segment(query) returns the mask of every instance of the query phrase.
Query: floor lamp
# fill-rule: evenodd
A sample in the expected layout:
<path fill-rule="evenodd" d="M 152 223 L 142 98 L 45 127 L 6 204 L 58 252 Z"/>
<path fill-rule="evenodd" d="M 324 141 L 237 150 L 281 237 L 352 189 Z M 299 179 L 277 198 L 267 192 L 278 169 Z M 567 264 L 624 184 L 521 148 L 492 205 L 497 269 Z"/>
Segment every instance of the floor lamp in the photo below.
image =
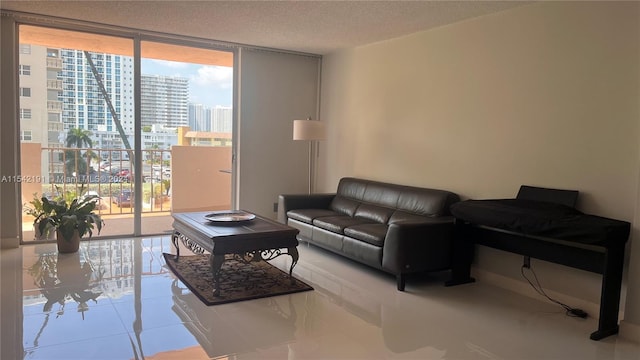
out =
<path fill-rule="evenodd" d="M 309 141 L 309 178 L 308 191 L 311 195 L 312 187 L 312 167 L 313 161 L 312 156 L 313 150 L 313 145 L 316 141 L 325 139 L 325 130 L 324 125 L 321 121 L 308 119 L 304 120 L 294 120 L 293 127 L 293 140 L 298 140 Z"/>

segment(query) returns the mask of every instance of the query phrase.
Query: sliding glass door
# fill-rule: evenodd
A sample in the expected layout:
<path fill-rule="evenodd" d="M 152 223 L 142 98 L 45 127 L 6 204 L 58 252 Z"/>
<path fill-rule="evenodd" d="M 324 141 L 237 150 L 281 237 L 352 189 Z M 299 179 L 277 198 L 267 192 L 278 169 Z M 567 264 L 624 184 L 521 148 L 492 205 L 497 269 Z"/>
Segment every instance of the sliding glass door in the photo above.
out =
<path fill-rule="evenodd" d="M 150 216 L 142 216 L 142 233 L 154 233 L 160 230 L 170 231 L 171 225 L 158 220 L 153 214 L 171 209 L 175 212 L 186 211 L 231 209 L 232 145 L 233 53 L 154 41 L 141 41 L 141 82 L 140 117 L 141 121 L 142 173 L 147 186 L 143 195 L 143 211 Z"/>
<path fill-rule="evenodd" d="M 102 235 L 120 235 L 133 234 L 133 218 L 130 210 L 121 208 L 119 203 L 112 202 L 133 185 L 125 169 L 131 169 L 130 161 L 133 157 L 135 119 L 133 95 L 134 91 L 133 39 L 26 25 L 20 25 L 19 30 L 19 56 L 21 167 L 22 202 L 27 210 L 37 207 L 37 199 L 44 197 L 51 199 L 83 197 L 89 195 L 99 195 L 98 210 L 107 223 Z M 36 238 L 29 213 L 23 215 L 23 242 Z"/>
<path fill-rule="evenodd" d="M 166 44 L 158 41 L 141 41 L 136 37 L 113 36 L 27 25 L 19 25 L 19 88 L 21 161 L 22 202 L 26 211 L 23 215 L 23 242 L 36 239 L 29 210 L 36 206 L 39 198 L 71 198 L 97 194 L 100 198 L 98 210 L 106 221 L 101 236 L 139 235 L 165 233 L 171 230 L 170 212 L 176 205 L 178 209 L 215 208 L 229 208 L 231 204 L 232 74 L 234 53 L 187 46 Z M 141 50 L 139 58 L 134 55 L 137 44 Z M 183 160 L 174 161 L 174 155 Z"/>

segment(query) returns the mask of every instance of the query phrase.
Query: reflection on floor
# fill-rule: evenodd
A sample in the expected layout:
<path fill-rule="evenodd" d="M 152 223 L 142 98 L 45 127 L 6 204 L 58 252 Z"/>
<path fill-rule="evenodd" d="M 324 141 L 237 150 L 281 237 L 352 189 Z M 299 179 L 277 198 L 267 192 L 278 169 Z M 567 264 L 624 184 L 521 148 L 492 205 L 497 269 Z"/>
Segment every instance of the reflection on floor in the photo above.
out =
<path fill-rule="evenodd" d="M 395 278 L 304 244 L 300 245 L 300 259 L 294 274 L 314 287 L 315 291 L 207 307 L 165 268 L 162 252 L 173 252 L 169 236 L 143 239 L 94 240 L 82 243 L 79 254 L 58 255 L 53 244 L 23 246 L 19 249 L 3 250 L 1 256 L 2 294 L 2 359 L 196 359 L 225 358 L 248 359 L 259 358 L 370 359 L 393 358 L 416 359 L 638 359 L 640 346 L 615 336 L 596 342 L 588 339 L 596 325 L 595 319 L 569 318 L 555 305 L 518 295 L 480 282 L 451 288 L 441 286 L 445 273 L 410 278 L 405 292 L 396 291 Z M 283 270 L 288 266 L 289 257 L 280 257 L 273 262 Z"/>

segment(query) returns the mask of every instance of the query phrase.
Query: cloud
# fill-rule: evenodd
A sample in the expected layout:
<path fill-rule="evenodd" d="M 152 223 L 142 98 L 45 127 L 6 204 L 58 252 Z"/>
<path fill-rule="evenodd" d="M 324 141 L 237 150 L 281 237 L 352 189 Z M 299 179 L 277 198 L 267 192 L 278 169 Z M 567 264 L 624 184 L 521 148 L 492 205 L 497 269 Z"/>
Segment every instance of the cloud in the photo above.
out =
<path fill-rule="evenodd" d="M 198 69 L 196 74 L 190 77 L 190 81 L 199 86 L 214 86 L 223 89 L 228 89 L 232 88 L 233 82 L 233 70 L 231 67 L 211 66 L 203 66 Z"/>

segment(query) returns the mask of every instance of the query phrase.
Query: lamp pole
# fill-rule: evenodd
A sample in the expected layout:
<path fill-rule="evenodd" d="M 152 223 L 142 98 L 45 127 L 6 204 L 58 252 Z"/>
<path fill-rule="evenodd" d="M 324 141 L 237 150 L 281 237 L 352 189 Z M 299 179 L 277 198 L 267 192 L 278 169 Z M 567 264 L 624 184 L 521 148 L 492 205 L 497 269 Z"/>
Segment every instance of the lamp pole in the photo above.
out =
<path fill-rule="evenodd" d="M 314 140 L 309 140 L 309 165 L 308 174 L 309 178 L 308 187 L 308 193 L 311 194 L 312 192 L 312 171 L 313 151 L 313 146 Z"/>
<path fill-rule="evenodd" d="M 313 145 L 317 140 L 321 140 L 325 138 L 325 132 L 324 125 L 321 121 L 314 120 L 309 117 L 305 120 L 294 120 L 293 127 L 293 140 L 305 140 L 309 142 L 308 157 L 309 164 L 308 173 L 308 193 L 312 194 L 313 170 Z"/>

